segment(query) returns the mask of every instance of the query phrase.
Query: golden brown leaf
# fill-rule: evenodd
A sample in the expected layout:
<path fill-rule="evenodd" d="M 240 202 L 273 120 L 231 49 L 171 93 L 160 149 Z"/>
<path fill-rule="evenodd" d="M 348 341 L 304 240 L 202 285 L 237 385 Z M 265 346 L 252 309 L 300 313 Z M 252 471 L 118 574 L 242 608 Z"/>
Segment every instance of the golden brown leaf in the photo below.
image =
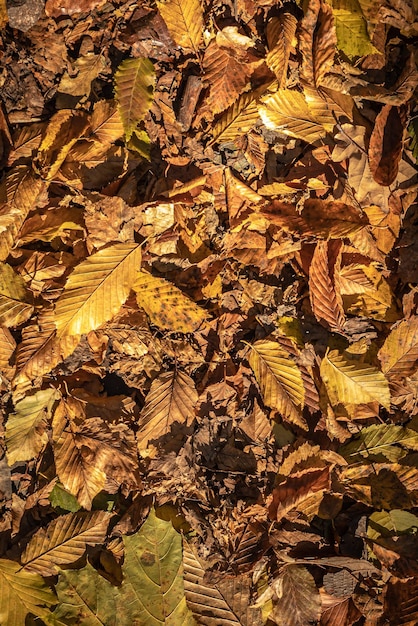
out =
<path fill-rule="evenodd" d="M 18 326 L 29 319 L 33 311 L 33 307 L 30 301 L 30 295 L 26 289 L 25 283 L 20 275 L 15 273 L 12 267 L 5 263 L 0 263 L 0 324 L 9 327 Z"/>
<path fill-rule="evenodd" d="M 172 37 L 177 44 L 187 51 L 192 51 L 197 55 L 203 35 L 203 11 L 199 0 L 166 0 L 157 2 L 158 9 L 162 16 Z"/>
<path fill-rule="evenodd" d="M 379 356 L 382 366 L 383 373 L 389 377 L 403 376 L 407 376 L 413 373 L 417 367 L 418 355 L 418 316 L 414 316 L 409 319 L 401 321 L 398 325 L 393 328 L 379 352 Z"/>
<path fill-rule="evenodd" d="M 286 12 L 277 17 L 272 17 L 269 21 L 267 25 L 266 33 L 269 51 L 266 57 L 266 63 L 271 70 L 276 76 L 280 88 L 285 86 L 290 53 L 293 46 L 297 23 L 296 18 L 290 13 Z"/>
<path fill-rule="evenodd" d="M 333 242 L 327 242 L 323 241 L 317 243 L 309 270 L 309 279 L 311 306 L 314 314 L 317 320 L 329 326 L 331 330 L 342 332 L 345 322 L 345 317 L 341 299 L 335 288 L 335 284 L 333 279 L 334 275 L 335 267 L 338 262 L 341 246 L 341 242 L 337 241 Z"/>

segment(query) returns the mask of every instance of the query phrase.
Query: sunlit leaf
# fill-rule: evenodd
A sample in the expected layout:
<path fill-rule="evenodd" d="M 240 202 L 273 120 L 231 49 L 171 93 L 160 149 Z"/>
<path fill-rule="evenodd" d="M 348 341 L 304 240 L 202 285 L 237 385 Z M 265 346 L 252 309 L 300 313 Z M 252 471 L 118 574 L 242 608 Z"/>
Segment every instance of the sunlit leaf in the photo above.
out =
<path fill-rule="evenodd" d="M 39 391 L 33 395 L 27 395 L 15 404 L 15 413 L 10 414 L 6 426 L 6 439 L 7 457 L 9 465 L 13 465 L 16 461 L 25 461 L 36 457 L 48 441 L 48 435 L 46 431 L 46 420 L 50 416 L 53 405 L 59 396 L 57 389 L 47 389 Z"/>
<path fill-rule="evenodd" d="M 337 37 L 337 45 L 346 55 L 352 59 L 370 54 L 374 54 L 379 52 L 372 44 L 368 33 L 366 23 L 357 0 L 333 0 L 332 4 L 336 27 Z"/>
<path fill-rule="evenodd" d="M 326 386 L 332 404 L 358 404 L 376 401 L 386 408 L 390 407 L 390 395 L 388 383 L 383 373 L 373 366 L 347 358 L 334 350 L 327 353 L 321 362 L 321 376 Z"/>
<path fill-rule="evenodd" d="M 339 452 L 351 463 L 365 458 L 371 461 L 381 461 L 386 459 L 390 461 L 396 461 L 406 454 L 404 449 L 418 451 L 418 433 L 411 429 L 391 424 L 375 425 L 363 428 L 357 437 L 342 447 Z"/>
<path fill-rule="evenodd" d="M 143 308 L 149 317 L 152 323 L 160 328 L 169 330 L 175 332 L 181 332 L 186 333 L 195 331 L 204 323 L 208 316 L 205 310 L 200 307 L 179 290 L 179 289 L 164 279 L 152 276 L 144 272 L 138 272 L 136 278 L 133 288 L 137 295 L 138 305 Z"/>
<path fill-rule="evenodd" d="M 408 376 L 416 369 L 418 358 L 418 317 L 414 316 L 407 320 L 404 320 L 392 330 L 379 352 L 379 356 L 382 366 L 382 370 L 384 374 L 390 377 L 395 376 Z"/>
<path fill-rule="evenodd" d="M 153 91 L 155 83 L 155 73 L 153 64 L 149 59 L 140 58 L 136 59 L 127 59 L 120 64 L 115 75 L 115 95 L 123 125 L 125 133 L 126 140 L 129 141 L 133 132 L 136 128 L 141 120 L 143 120 L 151 105 L 153 98 Z"/>
<path fill-rule="evenodd" d="M 279 83 L 279 87 L 285 86 L 290 53 L 294 42 L 297 24 L 296 18 L 290 13 L 284 13 L 277 17 L 273 17 L 268 21 L 266 32 L 269 51 L 266 57 L 266 62 L 268 66 L 275 75 Z"/>
<path fill-rule="evenodd" d="M 20 275 L 15 273 L 12 267 L 5 263 L 0 263 L 0 323 L 8 327 L 19 325 L 28 320 L 33 311 L 33 307 L 30 303 L 30 297 L 23 280 Z"/>
<path fill-rule="evenodd" d="M 55 321 L 59 337 L 83 334 L 95 329 L 108 320 L 118 311 L 127 298 L 134 282 L 141 262 L 141 249 L 139 245 L 128 243 L 122 243 L 103 248 L 80 263 L 73 271 L 68 279 L 63 292 L 56 304 Z"/>
<path fill-rule="evenodd" d="M 190 425 L 195 416 L 195 409 L 198 397 L 193 380 L 185 372 L 177 371 L 163 373 L 153 381 L 149 392 L 146 398 L 146 402 L 139 419 L 139 429 L 137 436 L 139 450 L 147 447 L 149 440 L 158 438 L 168 433 L 174 422 L 183 423 Z"/>
<path fill-rule="evenodd" d="M 398 316 L 391 289 L 379 270 L 373 265 L 352 264 L 344 267 L 338 272 L 338 281 L 340 292 L 343 297 L 344 309 L 349 313 L 356 315 L 363 315 L 375 319 L 390 322 L 397 320 Z"/>
<path fill-rule="evenodd" d="M 251 346 L 251 350 L 249 358 L 249 363 L 254 372 L 257 381 L 260 387 L 262 397 L 265 404 L 278 413 L 285 419 L 294 423 L 306 431 L 307 425 L 302 415 L 305 393 L 301 373 L 296 364 L 277 342 L 269 340 L 260 340 Z"/>
<path fill-rule="evenodd" d="M 41 618 L 45 618 L 49 612 L 48 607 L 56 603 L 56 598 L 52 591 L 47 585 L 41 576 L 21 569 L 21 565 L 17 562 L 5 559 L 0 559 L 0 623 L 6 626 L 25 626 L 27 613 L 30 613 Z"/>
<path fill-rule="evenodd" d="M 295 508 L 300 512 L 305 513 L 306 503 L 313 494 L 318 494 L 321 501 L 324 490 L 329 487 L 329 468 L 323 468 L 313 469 L 295 477 L 290 477 L 273 489 L 268 508 L 269 515 L 270 519 L 279 521 L 290 511 Z"/>
<path fill-rule="evenodd" d="M 59 565 L 72 563 L 84 555 L 87 545 L 94 545 L 103 543 L 111 515 L 104 511 L 96 511 L 87 513 L 69 513 L 54 520 L 45 528 L 40 528 L 31 539 L 21 558 L 22 563 L 26 570 L 37 572 L 44 576 L 54 575 Z"/>
<path fill-rule="evenodd" d="M 234 141 L 238 137 L 248 132 L 260 119 L 256 100 L 253 92 L 242 94 L 235 102 L 232 106 L 227 109 L 212 128 L 213 140 L 219 143 Z"/>
<path fill-rule="evenodd" d="M 320 241 L 316 245 L 309 271 L 310 300 L 313 312 L 317 320 L 325 324 L 337 332 L 341 332 L 344 326 L 345 321 L 345 317 L 341 298 L 335 287 L 334 278 L 335 265 L 339 256 L 341 246 L 340 242 L 330 242 Z"/>
<path fill-rule="evenodd" d="M 320 139 L 325 137 L 327 131 L 333 130 L 328 125 L 324 126 L 322 120 L 314 118 L 302 93 L 287 89 L 279 89 L 274 95 L 263 98 L 259 107 L 259 112 L 262 120 L 266 127 L 271 129 L 278 130 L 287 135 L 301 139 L 309 143 L 313 143 Z"/>
<path fill-rule="evenodd" d="M 158 9 L 161 14 L 174 41 L 185 50 L 197 53 L 203 36 L 203 10 L 199 0 L 166 0 L 157 2 Z"/>
<path fill-rule="evenodd" d="M 119 108 L 115 102 L 105 100 L 101 100 L 95 104 L 92 114 L 89 121 L 89 129 L 87 133 L 87 138 L 90 138 L 91 135 L 99 140 L 101 144 L 111 144 L 124 135 L 124 127 L 120 115 Z"/>

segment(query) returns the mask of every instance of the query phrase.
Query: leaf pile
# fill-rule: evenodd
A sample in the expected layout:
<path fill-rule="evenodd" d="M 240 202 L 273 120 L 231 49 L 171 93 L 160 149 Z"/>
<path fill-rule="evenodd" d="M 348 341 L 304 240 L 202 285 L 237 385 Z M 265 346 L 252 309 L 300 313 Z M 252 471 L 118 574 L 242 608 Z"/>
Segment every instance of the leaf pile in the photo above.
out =
<path fill-rule="evenodd" d="M 415 94 L 418 76 L 414 44 L 418 29 L 410 0 L 310 0 L 305 2 L 165 0 L 140 3 L 122 0 L 28 1 L 18 4 L 1 2 L 0 222 L 0 624 L 59 624 L 297 626 L 405 625 L 417 623 L 418 530 L 418 238 L 416 200 L 417 114 Z"/>

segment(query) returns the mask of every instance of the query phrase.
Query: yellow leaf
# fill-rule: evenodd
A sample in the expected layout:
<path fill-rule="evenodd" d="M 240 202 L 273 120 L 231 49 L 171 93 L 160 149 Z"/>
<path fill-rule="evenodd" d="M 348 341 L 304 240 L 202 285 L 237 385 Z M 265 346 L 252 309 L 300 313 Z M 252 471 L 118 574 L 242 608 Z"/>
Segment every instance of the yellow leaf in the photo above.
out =
<path fill-rule="evenodd" d="M 39 391 L 33 395 L 28 395 L 14 405 L 16 412 L 10 415 L 6 424 L 6 434 L 5 438 L 8 464 L 11 465 L 18 461 L 25 461 L 36 457 L 48 441 L 48 435 L 46 431 L 46 418 L 49 417 L 54 403 L 59 396 L 56 389 L 47 389 Z"/>
<path fill-rule="evenodd" d="M 77 58 L 73 65 L 73 70 L 72 74 L 77 74 L 70 77 L 67 70 L 62 77 L 58 86 L 57 91 L 61 93 L 69 94 L 72 96 L 87 96 L 90 94 L 92 81 L 98 76 L 105 66 L 105 60 L 103 56 L 92 53 L 88 53 L 84 56 Z"/>
<path fill-rule="evenodd" d="M 139 430 L 137 434 L 138 446 L 139 451 L 147 448 L 149 440 L 158 439 L 169 432 L 174 422 L 191 424 L 195 416 L 195 409 L 198 397 L 193 380 L 186 373 L 179 371 L 162 373 L 152 384 L 139 420 Z"/>
<path fill-rule="evenodd" d="M 379 358 L 382 365 L 382 370 L 388 377 L 397 376 L 401 377 L 410 375 L 417 369 L 418 353 L 418 316 L 414 316 L 407 320 L 403 320 L 400 324 L 393 328 L 379 352 Z"/>
<path fill-rule="evenodd" d="M 124 128 L 126 141 L 129 141 L 139 122 L 143 120 L 151 105 L 153 98 L 153 91 L 155 83 L 155 73 L 153 64 L 149 59 L 141 58 L 136 59 L 127 59 L 120 64 L 115 75 L 115 94 L 119 112 Z"/>
<path fill-rule="evenodd" d="M 102 544 L 105 540 L 107 528 L 111 515 L 104 511 L 95 511 L 86 513 L 72 513 L 58 517 L 45 528 L 40 528 L 32 537 L 21 558 L 21 562 L 25 569 L 47 576 L 56 574 L 58 569 L 59 565 L 73 563 L 83 555 L 88 545 Z"/>
<path fill-rule="evenodd" d="M 344 267 L 338 273 L 338 280 L 340 291 L 343 297 L 344 308 L 348 313 L 356 315 L 362 315 L 383 321 L 391 322 L 396 321 L 399 317 L 393 299 L 391 289 L 379 270 L 373 265 L 352 264 Z"/>
<path fill-rule="evenodd" d="M 313 143 L 326 136 L 326 130 L 330 130 L 329 125 L 326 129 L 322 124 L 322 120 L 315 118 L 310 110 L 303 94 L 297 91 L 285 89 L 279 89 L 274 95 L 268 96 L 262 99 L 259 108 L 259 112 L 263 122 L 267 128 L 278 130 L 287 135 L 301 139 L 309 143 Z"/>
<path fill-rule="evenodd" d="M 94 107 L 90 120 L 89 132 L 86 134 L 88 138 L 92 137 L 98 140 L 102 145 L 111 144 L 124 135 L 124 128 L 117 105 L 114 101 L 100 100 Z"/>
<path fill-rule="evenodd" d="M 257 102 L 254 92 L 242 94 L 234 103 L 234 104 L 225 111 L 212 129 L 213 138 L 212 142 L 222 143 L 234 141 L 238 137 L 248 132 L 257 122 L 260 119 L 258 111 Z"/>
<path fill-rule="evenodd" d="M 137 295 L 137 301 L 139 306 L 144 309 L 152 323 L 160 328 L 175 332 L 189 333 L 195 331 L 204 323 L 207 318 L 207 312 L 190 299 L 176 287 L 167 281 L 163 279 L 155 277 L 145 272 L 138 272 L 133 288 Z"/>
<path fill-rule="evenodd" d="M 160 13 L 165 22 L 170 33 L 176 44 L 180 46 L 185 50 L 197 53 L 203 36 L 203 11 L 199 0 L 168 0 L 164 2 L 157 1 L 157 5 Z"/>
<path fill-rule="evenodd" d="M 334 350 L 327 353 L 321 363 L 321 376 L 327 390 L 332 405 L 343 404 L 360 404 L 376 401 L 386 408 L 390 408 L 390 394 L 388 382 L 382 372 L 370 365 L 346 358 Z"/>
<path fill-rule="evenodd" d="M 135 280 L 141 261 L 141 249 L 139 245 L 130 243 L 120 243 L 102 249 L 81 262 L 73 271 L 66 283 L 63 293 L 57 300 L 55 312 L 55 319 L 58 337 L 84 334 L 97 328 L 115 315 L 127 298 Z"/>
<path fill-rule="evenodd" d="M 260 340 L 251 346 L 249 362 L 258 383 L 264 403 L 282 416 L 286 420 L 294 423 L 306 431 L 308 425 L 302 415 L 305 393 L 301 372 L 295 363 L 276 341 L 266 340 Z"/>
<path fill-rule="evenodd" d="M 29 319 L 33 311 L 33 306 L 28 302 L 29 298 L 29 294 L 26 289 L 25 284 L 21 276 L 15 273 L 11 266 L 5 263 L 0 263 L 0 323 L 8 327 L 17 326 Z"/>
<path fill-rule="evenodd" d="M 367 29 L 367 25 L 362 13 L 360 6 L 357 0 L 333 0 L 332 4 L 336 27 L 337 39 L 338 48 L 343 51 L 346 55 L 352 59 L 380 52 L 372 45 Z"/>

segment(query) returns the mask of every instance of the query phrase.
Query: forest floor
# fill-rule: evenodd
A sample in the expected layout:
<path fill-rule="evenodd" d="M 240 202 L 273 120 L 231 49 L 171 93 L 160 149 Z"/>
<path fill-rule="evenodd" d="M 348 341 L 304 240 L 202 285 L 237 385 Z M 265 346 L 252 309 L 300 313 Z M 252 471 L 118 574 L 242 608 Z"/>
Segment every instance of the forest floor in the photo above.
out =
<path fill-rule="evenodd" d="M 416 104 L 418 24 L 412 0 L 320 0 L 277 2 L 270 0 L 148 0 L 0 0 L 0 157 L 2 172 L 0 191 L 0 625 L 217 626 L 412 626 L 418 623 L 418 213 L 417 205 L 418 109 Z"/>

